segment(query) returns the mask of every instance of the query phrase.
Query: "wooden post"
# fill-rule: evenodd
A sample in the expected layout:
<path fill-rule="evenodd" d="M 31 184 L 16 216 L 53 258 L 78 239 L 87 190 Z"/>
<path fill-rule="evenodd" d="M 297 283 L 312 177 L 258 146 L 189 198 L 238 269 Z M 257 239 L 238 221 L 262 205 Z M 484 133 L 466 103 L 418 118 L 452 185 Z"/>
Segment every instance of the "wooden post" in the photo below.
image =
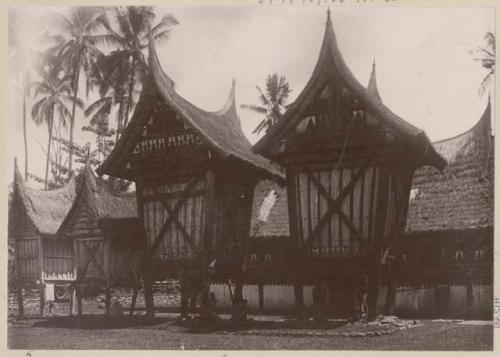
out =
<path fill-rule="evenodd" d="M 295 302 L 296 311 L 299 317 L 302 317 L 302 315 L 304 311 L 304 305 L 303 286 L 300 284 L 296 283 L 294 286 Z"/>
<path fill-rule="evenodd" d="M 143 184 L 141 178 L 139 178 L 136 183 L 136 196 L 138 212 L 138 216 L 141 228 L 140 231 L 143 237 L 146 241 L 146 252 L 143 256 L 142 267 L 144 290 L 146 313 L 146 318 L 154 318 L 154 301 L 152 284 L 154 279 L 153 274 L 153 261 L 154 253 L 152 250 L 152 244 L 147 236 L 144 224 L 144 211 L 142 191 Z"/>
<path fill-rule="evenodd" d="M 24 316 L 24 312 L 23 295 L 23 289 L 21 284 L 19 283 L 18 282 L 17 291 L 17 295 L 18 309 L 18 313 L 20 317 Z"/>
<path fill-rule="evenodd" d="M 134 312 L 136 304 L 139 288 L 139 286 L 138 285 L 134 285 L 133 292 L 130 309 L 129 314 L 131 317 L 134 313 Z"/>
<path fill-rule="evenodd" d="M 76 241 L 72 236 L 73 246 L 74 259 L 73 264 L 73 278 L 75 279 L 71 285 L 71 290 L 70 308 L 69 315 L 71 316 L 75 313 L 74 309 L 76 300 L 76 285 L 79 279 L 80 279 L 79 272 L 79 265 L 78 267 L 79 261 L 78 257 L 76 254 L 77 251 L 78 253 Z"/>
<path fill-rule="evenodd" d="M 471 279 L 470 272 L 468 272 L 469 279 L 468 280 L 466 284 L 466 318 L 468 319 L 472 318 L 473 310 L 473 284 Z"/>
<path fill-rule="evenodd" d="M 186 278 L 185 274 L 181 274 L 181 289 L 180 294 L 181 292 L 180 303 L 181 303 L 180 310 L 180 314 L 181 318 L 187 317 L 188 315 L 188 298 L 187 293 Z"/>
<path fill-rule="evenodd" d="M 259 284 L 258 286 L 259 292 L 259 307 L 262 311 L 264 308 L 264 293 L 263 284 Z"/>
<path fill-rule="evenodd" d="M 146 259 L 145 266 L 145 270 L 143 279 L 144 283 L 145 306 L 146 308 L 146 317 L 151 319 L 155 317 L 154 312 L 154 305 L 153 286 L 152 288 L 154 277 L 153 279 L 152 256 L 148 254 Z"/>
<path fill-rule="evenodd" d="M 385 305 L 384 310 L 384 314 L 389 316 L 394 314 L 394 310 L 395 299 L 396 293 L 396 287 L 392 281 L 391 281 L 387 287 L 387 292 Z"/>
<path fill-rule="evenodd" d="M 105 313 L 108 317 L 110 315 L 111 299 L 112 294 L 111 289 L 111 280 L 113 279 L 112 264 L 112 250 L 111 241 L 109 238 L 103 237 L 103 254 L 104 260 L 103 264 L 105 269 L 105 275 L 104 277 L 106 282 L 105 301 Z"/>
<path fill-rule="evenodd" d="M 45 298 L 45 287 L 43 283 L 42 283 L 39 288 L 40 298 L 40 315 L 43 316 L 44 316 Z"/>
<path fill-rule="evenodd" d="M 38 239 L 38 256 L 39 268 L 38 275 L 40 278 L 40 284 L 39 288 L 40 298 L 40 313 L 42 317 L 44 314 L 45 301 L 44 286 L 45 288 L 44 279 L 45 275 L 44 264 L 44 257 L 43 240 L 40 236 Z"/>
<path fill-rule="evenodd" d="M 367 273 L 368 281 L 368 320 L 371 321 L 375 320 L 378 314 L 378 301 L 380 289 L 380 264 L 381 244 L 385 237 L 387 212 L 388 212 L 388 205 L 395 203 L 391 202 L 388 202 L 389 191 L 390 189 L 389 185 L 390 175 L 389 168 L 385 165 L 381 165 L 379 169 L 379 184 L 376 204 L 375 223 L 375 237 L 372 238 L 371 255 Z"/>
<path fill-rule="evenodd" d="M 205 311 L 209 311 L 209 272 L 208 272 L 210 261 L 209 261 L 212 250 L 214 235 L 214 230 L 215 226 L 214 222 L 215 214 L 214 216 L 215 204 L 215 174 L 213 168 L 208 168 L 206 175 L 206 183 L 205 206 L 205 215 L 206 219 L 202 245 L 204 254 L 201 258 L 201 263 L 202 287 L 200 309 L 201 315 Z"/>
<path fill-rule="evenodd" d="M 72 316 L 74 312 L 74 304 L 76 297 L 76 290 L 73 284 L 71 287 L 71 288 L 70 306 L 69 307 L 69 316 Z"/>
<path fill-rule="evenodd" d="M 76 286 L 77 305 L 77 312 L 78 316 L 81 316 L 83 312 L 82 309 L 82 284 L 80 283 L 79 282 Z"/>
<path fill-rule="evenodd" d="M 290 219 L 290 232 L 292 243 L 293 241 L 294 250 L 297 251 L 300 249 L 298 227 L 298 222 L 299 218 L 298 216 L 296 203 L 297 201 L 296 195 L 299 194 L 296 189 L 296 180 L 299 178 L 288 168 L 286 171 L 287 188 L 288 200 L 288 207 Z M 294 285 L 295 301 L 295 305 L 297 316 L 302 316 L 304 312 L 303 285 L 297 283 Z"/>
<path fill-rule="evenodd" d="M 105 313 L 108 317 L 110 315 L 111 297 L 111 289 L 109 281 L 108 280 L 106 284 L 105 299 Z"/>

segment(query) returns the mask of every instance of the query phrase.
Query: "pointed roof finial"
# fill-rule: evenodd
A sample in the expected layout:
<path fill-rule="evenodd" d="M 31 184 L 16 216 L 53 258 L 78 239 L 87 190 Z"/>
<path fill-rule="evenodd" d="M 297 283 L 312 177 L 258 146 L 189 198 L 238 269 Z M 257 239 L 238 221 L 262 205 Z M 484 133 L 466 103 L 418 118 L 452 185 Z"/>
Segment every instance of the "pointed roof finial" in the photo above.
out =
<path fill-rule="evenodd" d="M 326 24 L 329 25 L 327 24 L 331 24 L 331 11 L 329 6 L 327 9 L 327 20 Z"/>
<path fill-rule="evenodd" d="M 371 72 L 367 88 L 367 90 L 370 94 L 374 95 L 377 99 L 381 100 L 381 98 L 378 89 L 376 77 L 376 68 L 375 55 L 373 60 L 372 67 L 372 72 Z"/>
<path fill-rule="evenodd" d="M 16 182 L 20 182 L 22 181 L 22 177 L 19 170 L 17 161 L 17 157 L 15 157 L 14 160 L 14 181 Z"/>

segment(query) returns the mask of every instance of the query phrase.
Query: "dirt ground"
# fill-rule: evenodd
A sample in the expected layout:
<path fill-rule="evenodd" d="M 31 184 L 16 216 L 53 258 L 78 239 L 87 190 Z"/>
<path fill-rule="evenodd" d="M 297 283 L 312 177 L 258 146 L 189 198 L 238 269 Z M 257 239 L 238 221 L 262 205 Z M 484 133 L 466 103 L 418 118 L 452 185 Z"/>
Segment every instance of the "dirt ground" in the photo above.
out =
<path fill-rule="evenodd" d="M 487 351 L 493 349 L 493 325 L 491 321 L 411 320 L 398 320 L 397 324 L 349 324 L 344 321 L 329 321 L 319 325 L 310 321 L 305 322 L 278 316 L 252 316 L 252 321 L 236 326 L 230 323 L 227 316 L 222 316 L 218 322 L 210 327 L 202 326 L 196 322 L 178 322 L 176 314 L 161 313 L 151 322 L 140 316 L 111 318 L 95 315 L 76 317 L 59 316 L 59 317 L 11 319 L 8 324 L 8 348 L 13 349 L 112 349 L 241 350 L 273 350 L 277 349 L 294 350 L 476 350 Z"/>

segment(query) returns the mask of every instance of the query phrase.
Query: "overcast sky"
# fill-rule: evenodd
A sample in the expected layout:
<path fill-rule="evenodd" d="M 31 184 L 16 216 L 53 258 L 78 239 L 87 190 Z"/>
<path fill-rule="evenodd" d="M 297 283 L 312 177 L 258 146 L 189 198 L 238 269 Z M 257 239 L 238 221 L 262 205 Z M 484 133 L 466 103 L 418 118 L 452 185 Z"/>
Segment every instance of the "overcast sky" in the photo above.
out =
<path fill-rule="evenodd" d="M 485 31 L 495 32 L 494 9 L 485 7 L 437 8 L 332 8 L 332 20 L 341 51 L 348 66 L 363 85 L 367 84 L 374 57 L 376 61 L 378 87 L 383 101 L 394 112 L 409 122 L 425 131 L 432 141 L 447 138 L 463 132 L 475 124 L 485 109 L 487 96 L 478 97 L 478 87 L 486 72 L 469 52 L 482 44 Z M 326 7 L 276 7 L 240 6 L 173 6 L 155 8 L 159 19 L 165 13 L 172 13 L 181 23 L 173 28 L 171 39 L 156 46 L 163 69 L 175 80 L 177 91 L 189 101 L 205 110 L 218 110 L 227 98 L 232 78 L 236 79 L 236 99 L 238 104 L 258 104 L 256 85 L 263 86 L 266 75 L 275 72 L 286 77 L 292 89 L 290 102 L 300 93 L 310 76 L 316 62 L 324 32 Z M 22 170 L 24 153 L 22 139 L 21 100 L 17 91 L 11 86 L 9 102 L 9 162 L 16 156 Z M 30 171 L 42 177 L 44 172 L 44 156 L 40 146 L 46 147 L 46 128 L 36 128 L 29 120 L 29 159 Z M 44 30 L 46 9 L 28 8 L 23 11 L 32 26 L 26 29 L 26 35 L 30 37 Z M 260 120 L 259 116 L 239 108 L 243 130 L 253 144 L 257 139 L 251 132 Z M 76 140 L 82 145 L 93 138 L 80 132 L 79 128 L 87 124 L 81 113 L 77 119 Z"/>

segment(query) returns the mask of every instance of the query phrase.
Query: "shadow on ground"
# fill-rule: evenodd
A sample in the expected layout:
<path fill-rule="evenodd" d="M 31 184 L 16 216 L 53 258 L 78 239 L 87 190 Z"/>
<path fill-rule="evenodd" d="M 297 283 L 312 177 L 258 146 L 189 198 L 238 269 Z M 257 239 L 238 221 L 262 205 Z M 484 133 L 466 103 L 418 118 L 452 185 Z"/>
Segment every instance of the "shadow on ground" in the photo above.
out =
<path fill-rule="evenodd" d="M 153 319 L 149 319 L 143 316 L 132 316 L 108 317 L 101 315 L 84 315 L 82 316 L 60 316 L 35 319 L 30 320 L 18 319 L 11 321 L 13 324 L 47 328 L 76 329 L 90 330 L 99 329 L 151 328 L 160 330 L 168 328 L 176 327 L 186 333 L 229 332 L 252 330 L 326 330 L 331 330 L 346 325 L 346 321 L 337 320 L 335 321 L 315 322 L 307 320 L 288 319 L 276 321 L 266 321 L 250 319 L 236 323 L 228 319 L 216 319 L 210 322 L 205 322 L 195 318 L 184 320 L 172 317 L 157 317 Z"/>
<path fill-rule="evenodd" d="M 85 315 L 83 316 L 68 316 L 52 317 L 42 320 L 34 321 L 31 326 L 36 327 L 41 327 L 62 328 L 91 330 L 96 329 L 121 329 L 132 328 L 149 327 L 174 323 L 176 319 L 170 318 L 160 318 L 150 319 L 138 316 L 134 317 L 129 316 L 117 317 L 108 317 L 100 315 Z"/>
<path fill-rule="evenodd" d="M 185 332 L 190 333 L 224 332 L 231 332 L 253 330 L 308 330 L 331 330 L 343 326 L 348 322 L 345 321 L 335 321 L 317 322 L 292 319 L 277 321 L 261 321 L 250 319 L 236 323 L 226 319 L 217 319 L 210 323 L 204 323 L 194 319 L 176 323 L 179 325 L 186 328 Z"/>

